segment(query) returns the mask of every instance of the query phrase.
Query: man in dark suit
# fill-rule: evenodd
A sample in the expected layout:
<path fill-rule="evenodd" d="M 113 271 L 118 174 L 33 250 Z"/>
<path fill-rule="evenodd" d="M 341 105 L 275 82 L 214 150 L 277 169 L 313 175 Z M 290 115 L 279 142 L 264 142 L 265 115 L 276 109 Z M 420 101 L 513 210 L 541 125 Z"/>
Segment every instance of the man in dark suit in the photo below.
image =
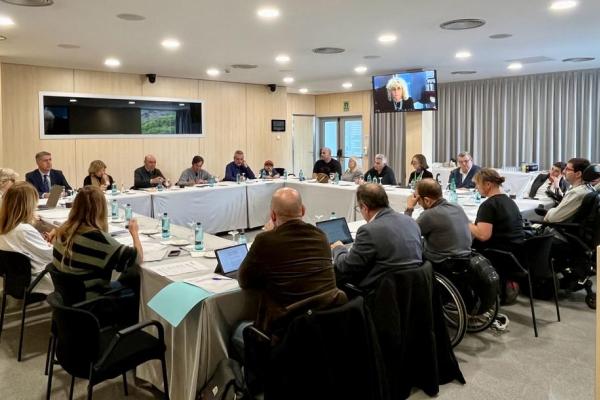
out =
<path fill-rule="evenodd" d="M 40 198 L 47 198 L 49 194 L 50 190 L 53 185 L 60 185 L 64 186 L 65 190 L 70 190 L 71 188 L 62 172 L 63 171 L 52 169 L 52 157 L 50 152 L 42 151 L 37 153 L 35 157 L 38 169 L 30 172 L 26 174 L 26 181 L 32 184 L 38 191 Z"/>
<path fill-rule="evenodd" d="M 422 264 L 422 245 L 420 228 L 412 218 L 396 212 L 390 208 L 387 195 L 382 185 L 370 184 L 358 186 L 357 193 L 357 204 L 361 214 L 367 223 L 359 228 L 356 235 L 356 239 L 351 249 L 347 250 L 342 243 L 338 241 L 332 245 L 333 258 L 338 284 L 349 282 L 363 288 L 372 288 L 379 278 L 387 272 Z"/>
<path fill-rule="evenodd" d="M 164 176 L 160 170 L 156 168 L 157 160 L 153 155 L 149 154 L 144 157 L 144 166 L 137 168 L 134 172 L 134 187 L 138 189 L 142 188 L 146 188 L 155 187 L 160 184 L 168 187 L 168 180 Z"/>
<path fill-rule="evenodd" d="M 347 301 L 346 295 L 336 287 L 335 275 L 331 261 L 330 247 L 325 234 L 314 226 L 301 221 L 305 211 L 300 195 L 295 189 L 286 187 L 278 190 L 273 195 L 271 205 L 271 219 L 265 227 L 266 232 L 259 234 L 253 243 L 238 272 L 239 284 L 242 289 L 255 289 L 260 295 L 258 314 L 254 325 L 260 329 L 272 334 L 285 329 L 292 316 L 309 309 L 323 309 L 343 304 Z"/>
<path fill-rule="evenodd" d="M 554 199 L 556 203 L 560 203 L 566 191 L 569 187 L 569 185 L 562 173 L 566 166 L 564 162 L 559 162 L 554 163 L 549 173 L 542 173 L 538 175 L 532 183 L 528 193 L 528 198 L 550 198 Z"/>
<path fill-rule="evenodd" d="M 453 179 L 457 188 L 466 188 L 468 189 L 475 188 L 475 183 L 473 180 L 473 178 L 480 169 L 480 167 L 474 164 L 471 155 L 467 152 L 462 152 L 458 154 L 458 161 L 459 167 L 452 171 L 449 177 L 449 183 L 451 183 Z"/>

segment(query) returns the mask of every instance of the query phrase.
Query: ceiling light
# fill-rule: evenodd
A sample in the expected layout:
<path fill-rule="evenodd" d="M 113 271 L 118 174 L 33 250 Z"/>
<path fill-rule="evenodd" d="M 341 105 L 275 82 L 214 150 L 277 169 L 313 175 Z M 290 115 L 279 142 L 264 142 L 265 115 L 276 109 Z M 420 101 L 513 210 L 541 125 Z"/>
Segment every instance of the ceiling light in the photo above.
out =
<path fill-rule="evenodd" d="M 284 54 L 280 54 L 275 58 L 276 62 L 281 63 L 279 64 L 284 64 L 290 61 L 290 57 L 289 56 Z"/>
<path fill-rule="evenodd" d="M 494 34 L 489 36 L 490 39 L 503 39 L 508 38 L 514 36 L 511 34 L 505 33 L 501 33 L 499 34 Z"/>
<path fill-rule="evenodd" d="M 219 70 L 214 68 L 209 68 L 211 69 L 207 69 L 206 72 L 209 76 L 217 76 L 221 73 L 220 72 Z"/>
<path fill-rule="evenodd" d="M 144 16 L 135 14 L 127 13 L 122 13 L 117 15 L 116 14 L 117 18 L 128 21 L 141 21 L 147 19 Z"/>
<path fill-rule="evenodd" d="M 555 1 L 551 4 L 550 9 L 555 11 L 560 10 L 564 10 L 576 7 L 577 5 L 577 1 L 573 0 L 561 0 L 559 1 Z"/>
<path fill-rule="evenodd" d="M 77 99 L 72 98 L 69 100 L 72 104 L 73 103 L 77 102 Z"/>
<path fill-rule="evenodd" d="M 280 16 L 280 13 L 278 9 L 274 8 L 262 8 L 257 11 L 257 15 L 262 18 L 267 19 L 272 19 L 276 18 Z"/>
<path fill-rule="evenodd" d="M 582 62 L 591 61 L 595 59 L 594 57 L 574 57 L 570 58 L 566 58 L 561 61 L 565 62 Z"/>
<path fill-rule="evenodd" d="M 318 47 L 320 48 L 316 48 L 312 49 L 313 52 L 317 54 L 336 54 L 341 53 L 345 51 L 346 50 L 342 48 L 332 47 Z"/>
<path fill-rule="evenodd" d="M 122 64 L 121 63 L 118 59 L 114 58 L 107 58 L 104 62 L 105 65 L 109 67 L 118 67 Z"/>
<path fill-rule="evenodd" d="M 300 93 L 304 94 L 308 93 L 308 89 L 306 88 L 300 88 L 299 91 Z"/>
<path fill-rule="evenodd" d="M 78 45 L 73 44 L 69 44 L 61 43 L 63 44 L 59 44 L 56 46 L 65 49 L 77 49 L 81 47 Z"/>
<path fill-rule="evenodd" d="M 185 107 L 185 103 L 179 103 L 179 106 L 183 107 L 184 105 Z"/>
<path fill-rule="evenodd" d="M 459 30 L 472 29 L 480 27 L 485 24 L 485 20 L 479 19 L 468 18 L 466 19 L 459 19 L 455 20 L 447 21 L 441 24 L 440 23 L 440 28 L 448 30 Z"/>
<path fill-rule="evenodd" d="M 288 84 L 290 84 L 294 82 L 294 78 L 288 76 L 283 78 L 283 82 L 284 82 Z"/>
<path fill-rule="evenodd" d="M 354 71 L 357 73 L 362 74 L 366 72 L 367 71 L 367 67 L 362 65 L 354 68 Z"/>
<path fill-rule="evenodd" d="M 134 105 L 135 103 L 135 101 L 129 101 L 128 104 L 130 105 Z"/>
<path fill-rule="evenodd" d="M 0 26 L 11 26 L 15 24 L 13 20 L 9 17 L 5 16 L 0 16 Z"/>
<path fill-rule="evenodd" d="M 180 47 L 180 43 L 178 40 L 174 39 L 166 39 L 161 42 L 161 44 L 162 46 L 168 49 L 176 49 Z"/>
<path fill-rule="evenodd" d="M 1 0 L 3 1 L 10 4 L 22 6 L 39 7 L 52 5 L 54 1 L 52 0 Z"/>
<path fill-rule="evenodd" d="M 522 68 L 522 64 L 518 62 L 514 62 L 514 63 L 509 64 L 507 68 L 510 70 L 520 70 Z"/>
<path fill-rule="evenodd" d="M 378 41 L 382 43 L 392 43 L 396 41 L 397 40 L 397 36 L 393 34 L 383 34 L 378 37 Z"/>
<path fill-rule="evenodd" d="M 456 59 L 457 58 L 462 59 L 470 58 L 471 57 L 471 53 L 467 51 L 460 51 L 455 54 Z"/>
<path fill-rule="evenodd" d="M 232 64 L 231 67 L 235 69 L 254 69 L 258 67 L 258 65 L 254 64 Z"/>
<path fill-rule="evenodd" d="M 342 85 L 343 88 L 348 89 L 352 88 L 352 86 L 353 86 L 351 82 L 344 82 Z"/>
<path fill-rule="evenodd" d="M 0 36 L 0 41 L 8 40 L 7 39 L 7 37 L 5 36 Z"/>

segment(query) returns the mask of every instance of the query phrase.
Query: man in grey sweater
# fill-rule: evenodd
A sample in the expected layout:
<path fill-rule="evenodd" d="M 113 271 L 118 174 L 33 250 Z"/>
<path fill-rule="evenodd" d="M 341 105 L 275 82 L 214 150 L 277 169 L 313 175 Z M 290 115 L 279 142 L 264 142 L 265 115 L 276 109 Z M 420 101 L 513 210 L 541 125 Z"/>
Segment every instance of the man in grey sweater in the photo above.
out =
<path fill-rule="evenodd" d="M 417 184 L 415 192 L 407 201 L 407 208 L 404 213 L 411 216 L 416 204 L 420 204 L 424 210 L 419 216 L 416 221 L 425 240 L 424 251 L 425 258 L 435 264 L 439 264 L 451 257 L 469 257 L 471 250 L 472 237 L 469 228 L 469 221 L 463 209 L 458 205 L 450 203 L 443 198 L 441 186 L 434 179 L 423 179 Z"/>

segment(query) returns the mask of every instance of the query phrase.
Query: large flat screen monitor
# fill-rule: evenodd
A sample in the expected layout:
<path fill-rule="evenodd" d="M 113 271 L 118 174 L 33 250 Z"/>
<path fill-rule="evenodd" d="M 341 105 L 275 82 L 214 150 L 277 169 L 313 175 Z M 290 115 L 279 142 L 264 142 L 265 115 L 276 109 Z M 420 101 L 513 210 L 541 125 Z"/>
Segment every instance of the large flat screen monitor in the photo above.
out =
<path fill-rule="evenodd" d="M 414 71 L 400 72 L 389 75 L 372 76 L 373 87 L 374 113 L 420 111 L 437 110 L 437 79 L 435 70 L 428 70 L 426 71 Z"/>

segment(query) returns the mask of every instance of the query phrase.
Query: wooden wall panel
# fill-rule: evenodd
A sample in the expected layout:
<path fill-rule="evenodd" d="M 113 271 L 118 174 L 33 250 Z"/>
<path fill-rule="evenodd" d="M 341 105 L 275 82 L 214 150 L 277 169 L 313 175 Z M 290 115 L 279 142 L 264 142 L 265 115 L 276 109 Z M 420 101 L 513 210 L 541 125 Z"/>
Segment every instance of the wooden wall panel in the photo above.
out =
<path fill-rule="evenodd" d="M 106 72 L 79 70 L 74 70 L 74 91 L 81 93 L 98 94 L 117 95 L 138 96 L 142 96 L 142 85 L 145 78 L 137 74 L 127 74 L 112 72 Z"/>
<path fill-rule="evenodd" d="M 276 133 L 271 132 L 271 119 L 287 119 L 287 93 L 285 88 L 280 88 L 275 92 L 271 92 L 262 85 L 246 85 L 247 145 L 246 158 L 256 174 L 266 159 L 271 159 L 277 167 L 292 169 L 292 149 L 291 127 L 287 124 L 286 132 Z"/>
<path fill-rule="evenodd" d="M 292 94 L 291 93 L 287 95 L 288 107 L 288 114 L 291 115 L 297 114 L 308 115 L 315 115 L 316 111 L 316 96 L 312 95 Z"/>
<path fill-rule="evenodd" d="M 39 122 L 38 105 L 39 91 L 73 91 L 73 70 L 30 66 L 2 64 L 2 84 L 3 166 L 12 168 L 18 172 L 24 180 L 25 173 L 36 168 L 34 156 L 38 151 L 45 150 L 52 152 L 54 167 L 63 171 L 70 182 L 76 180 L 75 143 L 71 140 L 40 140 L 39 135 Z"/>

